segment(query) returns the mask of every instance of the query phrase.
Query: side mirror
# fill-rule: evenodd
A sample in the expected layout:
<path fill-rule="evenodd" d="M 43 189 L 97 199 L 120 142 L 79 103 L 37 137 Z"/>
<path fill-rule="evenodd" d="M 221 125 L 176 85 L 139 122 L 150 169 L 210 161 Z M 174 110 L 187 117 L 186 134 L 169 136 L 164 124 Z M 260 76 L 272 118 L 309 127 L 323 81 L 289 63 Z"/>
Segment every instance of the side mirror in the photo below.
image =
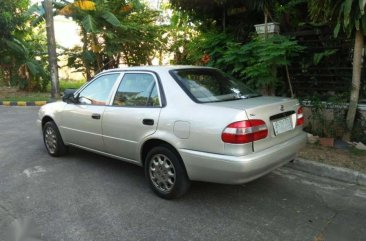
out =
<path fill-rule="evenodd" d="M 63 101 L 67 103 L 77 103 L 77 97 L 74 96 L 74 92 L 75 93 L 77 89 L 66 89 L 64 92 L 64 94 L 62 98 Z"/>

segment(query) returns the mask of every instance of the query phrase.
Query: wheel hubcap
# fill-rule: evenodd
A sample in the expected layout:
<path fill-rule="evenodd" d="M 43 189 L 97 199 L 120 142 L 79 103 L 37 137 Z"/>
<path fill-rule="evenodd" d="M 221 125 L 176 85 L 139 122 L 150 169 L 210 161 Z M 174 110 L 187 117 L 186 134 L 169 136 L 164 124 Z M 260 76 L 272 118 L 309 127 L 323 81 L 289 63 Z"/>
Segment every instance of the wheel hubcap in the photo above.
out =
<path fill-rule="evenodd" d="M 159 190 L 163 192 L 167 192 L 171 191 L 174 186 L 176 179 L 176 175 L 174 166 L 170 160 L 167 156 L 161 154 L 157 154 L 152 157 L 150 164 L 149 170 L 150 178 L 155 187 L 159 189 Z"/>
<path fill-rule="evenodd" d="M 57 146 L 57 139 L 56 134 L 54 129 L 50 127 L 47 127 L 45 131 L 45 142 L 46 146 L 50 153 L 55 153 Z"/>

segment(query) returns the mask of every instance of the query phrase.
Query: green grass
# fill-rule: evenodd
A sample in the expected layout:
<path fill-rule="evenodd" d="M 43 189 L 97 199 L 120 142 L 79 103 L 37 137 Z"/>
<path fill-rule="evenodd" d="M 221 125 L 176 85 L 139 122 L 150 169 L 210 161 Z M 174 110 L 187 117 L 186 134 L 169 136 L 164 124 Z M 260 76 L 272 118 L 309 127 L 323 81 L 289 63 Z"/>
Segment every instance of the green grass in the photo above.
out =
<path fill-rule="evenodd" d="M 360 156 L 365 156 L 366 158 L 366 151 L 364 150 L 357 149 L 354 147 L 353 146 L 350 150 L 350 151 L 353 155 Z"/>
<path fill-rule="evenodd" d="M 21 101 L 31 102 L 36 101 L 48 101 L 50 98 L 50 94 L 48 93 L 30 93 L 24 96 L 6 96 L 2 98 L 1 97 L 1 101 L 14 101 L 12 102 Z"/>
<path fill-rule="evenodd" d="M 13 101 L 11 102 L 22 101 L 30 102 L 37 101 L 45 101 L 50 100 L 51 92 L 51 85 L 50 83 L 47 87 L 47 91 L 45 92 L 34 92 L 20 91 L 17 87 L 13 87 L 8 89 L 7 87 L 1 87 L 0 90 L 0 101 Z M 85 80 L 73 81 L 64 80 L 60 80 L 60 90 L 61 94 L 65 89 L 77 89 L 82 86 L 85 82 Z"/>
<path fill-rule="evenodd" d="M 66 89 L 77 89 L 81 87 L 86 81 L 85 80 L 73 81 L 69 81 L 61 80 L 60 83 L 60 90 L 63 91 Z"/>
<path fill-rule="evenodd" d="M 60 80 L 60 91 L 62 92 L 66 89 L 77 89 L 81 87 L 85 82 L 85 80 L 72 81 L 70 80 Z M 47 91 L 50 92 L 51 90 L 51 85 L 50 83 L 47 87 Z"/>

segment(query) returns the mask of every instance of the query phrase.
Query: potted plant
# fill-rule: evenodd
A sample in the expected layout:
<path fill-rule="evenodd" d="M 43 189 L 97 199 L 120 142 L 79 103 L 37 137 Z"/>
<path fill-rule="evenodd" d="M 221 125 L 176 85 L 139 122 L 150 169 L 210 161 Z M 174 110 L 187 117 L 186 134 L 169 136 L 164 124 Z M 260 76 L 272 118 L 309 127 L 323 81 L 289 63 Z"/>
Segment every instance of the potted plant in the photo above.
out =
<path fill-rule="evenodd" d="M 270 22 L 268 23 L 267 24 L 267 34 L 279 34 L 280 30 L 280 24 L 277 22 Z M 266 24 L 264 23 L 265 24 L 260 24 L 254 25 L 257 33 L 259 35 L 265 34 L 266 32 Z"/>
<path fill-rule="evenodd" d="M 315 97 L 311 102 L 310 106 L 311 114 L 309 117 L 309 123 L 308 128 L 311 133 L 315 136 L 319 136 L 319 143 L 321 146 L 334 147 L 334 139 L 336 127 L 336 123 L 334 120 L 334 115 L 333 110 L 326 109 L 326 103 Z"/>
<path fill-rule="evenodd" d="M 255 25 L 256 30 L 259 35 L 264 35 L 264 38 L 267 39 L 269 34 L 273 35 L 277 33 L 278 34 L 280 29 L 279 27 L 279 23 L 273 21 L 270 9 L 274 7 L 275 1 L 273 0 L 257 0 L 255 1 L 250 1 L 248 2 L 248 6 L 253 9 L 264 12 L 263 13 L 264 19 L 264 23 Z M 273 22 L 268 22 L 269 17 L 272 21 Z"/>

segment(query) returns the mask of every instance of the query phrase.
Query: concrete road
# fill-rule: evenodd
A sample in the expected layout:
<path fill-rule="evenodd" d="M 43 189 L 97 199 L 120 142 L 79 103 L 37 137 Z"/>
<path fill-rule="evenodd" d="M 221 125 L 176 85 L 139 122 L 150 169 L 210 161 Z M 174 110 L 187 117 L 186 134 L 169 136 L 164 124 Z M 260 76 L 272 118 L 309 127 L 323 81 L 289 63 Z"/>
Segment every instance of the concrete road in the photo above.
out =
<path fill-rule="evenodd" d="M 0 107 L 0 239 L 4 240 L 4 234 L 14 232 L 14 227 L 18 227 L 18 231 L 24 229 L 28 220 L 34 226 L 29 229 L 40 233 L 41 240 L 55 241 L 138 240 L 279 240 L 330 240 L 334 241 L 357 240 L 366 240 L 366 188 L 325 179 L 289 169 L 283 168 L 246 185 L 234 186 L 203 183 L 194 183 L 189 194 L 178 200 L 168 201 L 160 199 L 151 192 L 144 177 L 143 170 L 139 167 L 72 148 L 67 156 L 60 158 L 52 158 L 46 153 L 40 133 L 35 124 L 38 108 L 34 107 Z"/>

